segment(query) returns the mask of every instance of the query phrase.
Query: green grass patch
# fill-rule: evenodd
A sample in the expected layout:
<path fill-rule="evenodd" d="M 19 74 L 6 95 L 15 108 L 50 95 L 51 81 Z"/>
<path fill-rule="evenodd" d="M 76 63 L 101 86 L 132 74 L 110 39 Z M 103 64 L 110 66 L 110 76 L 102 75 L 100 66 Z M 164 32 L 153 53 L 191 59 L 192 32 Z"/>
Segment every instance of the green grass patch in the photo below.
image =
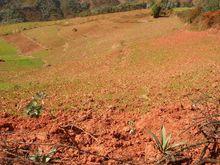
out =
<path fill-rule="evenodd" d="M 17 52 L 16 48 L 4 41 L 0 39 L 0 59 L 5 61 L 0 63 L 0 69 L 5 70 L 13 70 L 22 69 L 37 68 L 43 65 L 43 61 L 40 58 L 32 57 L 19 56 Z"/>
<path fill-rule="evenodd" d="M 11 65 L 9 66 L 11 69 L 22 68 L 37 68 L 43 65 L 43 61 L 42 63 L 41 59 L 28 59 L 22 58 L 18 58 L 15 60 L 8 60 L 8 65 Z"/>
<path fill-rule="evenodd" d="M 35 52 L 31 54 L 32 57 L 41 58 L 42 58 L 48 55 L 49 51 L 48 53 L 48 50 L 40 50 L 42 51 Z"/>
<path fill-rule="evenodd" d="M 4 59 L 5 60 L 12 58 L 17 54 L 17 52 L 16 48 L 11 45 L 0 39 L 0 57 Z"/>
<path fill-rule="evenodd" d="M 9 83 L 4 82 L 0 82 L 0 90 L 8 90 L 13 88 L 15 86 Z"/>
<path fill-rule="evenodd" d="M 0 28 L 0 35 L 6 35 L 18 33 L 23 31 L 32 29 L 40 27 L 48 26 L 52 25 L 57 24 L 57 21 L 50 21 L 46 22 L 29 22 L 21 23 L 11 24 L 1 25 Z"/>
<path fill-rule="evenodd" d="M 182 12 L 188 11 L 194 9 L 193 7 L 181 7 L 177 8 L 174 8 L 172 9 L 175 14 Z"/>

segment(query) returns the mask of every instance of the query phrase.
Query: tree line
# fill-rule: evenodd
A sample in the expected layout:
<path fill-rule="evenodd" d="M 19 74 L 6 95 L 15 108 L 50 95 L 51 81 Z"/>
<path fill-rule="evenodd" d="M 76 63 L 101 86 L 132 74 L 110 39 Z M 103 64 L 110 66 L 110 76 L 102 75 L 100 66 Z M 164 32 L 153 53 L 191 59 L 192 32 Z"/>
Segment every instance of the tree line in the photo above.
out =
<path fill-rule="evenodd" d="M 146 8 L 146 3 L 142 2 L 140 3 L 136 3 L 135 0 L 130 0 L 126 3 L 121 4 L 119 0 L 92 0 L 93 7 L 91 7 L 91 1 L 71 0 L 35 0 L 29 1 L 28 0 L 26 4 L 24 0 L 0 0 L 0 23 L 9 23 L 29 21 L 42 21 L 53 20 L 71 17 L 78 16 L 84 16 L 102 13 L 113 12 L 124 11 L 142 8 Z"/>
<path fill-rule="evenodd" d="M 158 13 L 158 9 L 162 8 L 189 7 L 196 6 L 200 6 L 206 11 L 212 11 L 220 9 L 220 0 L 148 0 L 141 2 L 134 0 L 129 0 L 125 3 L 122 3 L 118 0 L 91 0 L 93 1 L 85 0 L 84 1 L 78 0 L 26 0 L 28 1 L 22 0 L 0 0 L 0 23 L 10 23 L 30 21 L 41 21 L 54 20 L 71 17 L 80 16 L 84 16 L 100 14 L 118 12 L 153 7 L 155 13 Z"/>

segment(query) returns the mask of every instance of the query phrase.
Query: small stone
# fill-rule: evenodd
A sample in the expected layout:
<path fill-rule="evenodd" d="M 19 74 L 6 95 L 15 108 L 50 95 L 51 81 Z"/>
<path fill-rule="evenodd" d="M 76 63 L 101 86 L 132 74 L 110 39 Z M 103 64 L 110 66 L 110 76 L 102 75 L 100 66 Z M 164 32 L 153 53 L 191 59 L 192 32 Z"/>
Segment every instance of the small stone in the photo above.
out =
<path fill-rule="evenodd" d="M 75 28 L 72 29 L 73 32 L 77 32 L 79 30 Z"/>
<path fill-rule="evenodd" d="M 127 126 L 123 128 L 124 133 L 125 132 L 129 132 L 130 130 L 131 129 Z"/>
<path fill-rule="evenodd" d="M 2 63 L 7 62 L 5 60 L 1 59 L 0 58 L 0 63 Z"/>

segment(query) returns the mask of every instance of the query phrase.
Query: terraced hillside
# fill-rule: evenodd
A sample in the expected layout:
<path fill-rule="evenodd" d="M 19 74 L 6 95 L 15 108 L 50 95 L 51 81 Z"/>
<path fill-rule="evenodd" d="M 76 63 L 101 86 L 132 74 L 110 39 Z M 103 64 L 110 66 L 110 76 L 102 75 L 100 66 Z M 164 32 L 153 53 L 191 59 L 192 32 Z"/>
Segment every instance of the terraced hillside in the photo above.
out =
<path fill-rule="evenodd" d="M 152 138 L 147 134 L 147 130 L 158 131 L 163 124 L 169 132 L 173 134 L 173 141 L 185 141 L 189 144 L 201 141 L 202 135 L 195 134 L 196 129 L 192 128 L 180 135 L 181 132 L 189 127 L 194 119 L 206 113 L 219 112 L 215 105 L 219 105 L 220 81 L 220 32 L 214 29 L 203 31 L 192 31 L 176 17 L 164 17 L 157 19 L 151 18 L 148 9 L 128 12 L 111 14 L 40 23 L 25 23 L 0 26 L 0 111 L 0 135 L 3 140 L 0 144 L 0 162 L 23 162 L 30 163 L 29 156 L 35 154 L 37 149 L 41 149 L 47 154 L 52 148 L 56 148 L 56 153 L 52 156 L 60 159 L 54 161 L 60 164 L 89 164 L 94 163 L 101 164 L 105 163 L 114 164 L 126 163 L 135 164 L 142 164 L 146 163 L 153 164 L 161 156 L 154 146 Z M 32 118 L 26 115 L 25 108 L 36 92 L 44 92 L 47 96 L 43 101 L 43 111 L 39 118 Z M 195 160 L 199 157 L 200 151 L 191 149 L 183 156 L 190 156 Z M 9 153 L 5 152 L 5 143 Z"/>

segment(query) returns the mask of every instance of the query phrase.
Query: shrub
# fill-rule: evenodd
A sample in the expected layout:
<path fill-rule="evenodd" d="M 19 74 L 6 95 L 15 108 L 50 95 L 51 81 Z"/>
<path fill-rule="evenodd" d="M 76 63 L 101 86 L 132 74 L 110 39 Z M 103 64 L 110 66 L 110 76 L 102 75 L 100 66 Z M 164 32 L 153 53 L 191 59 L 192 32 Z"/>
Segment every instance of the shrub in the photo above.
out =
<path fill-rule="evenodd" d="M 156 18 L 157 18 L 163 15 L 163 16 L 167 16 L 170 12 L 169 13 L 170 9 L 171 9 L 175 7 L 179 7 L 180 4 L 177 0 L 177 2 L 169 0 L 154 0 L 152 4 L 153 4 L 151 8 L 153 17 Z"/>
<path fill-rule="evenodd" d="M 43 100 L 46 96 L 46 94 L 42 92 L 38 92 L 28 104 L 26 107 L 26 112 L 28 116 L 33 117 L 38 117 L 40 116 L 43 109 Z"/>
<path fill-rule="evenodd" d="M 41 104 L 36 100 L 35 99 L 33 100 L 26 106 L 26 111 L 28 116 L 29 115 L 31 117 L 39 117 L 43 108 Z"/>
<path fill-rule="evenodd" d="M 204 8 L 202 9 L 206 12 L 208 11 L 212 11 L 219 10 L 220 8 L 220 1 L 218 0 L 198 0 L 194 2 L 197 7 L 199 7 Z"/>
<path fill-rule="evenodd" d="M 162 9 L 158 4 L 154 4 L 152 7 L 152 14 L 154 18 L 158 18 L 160 15 L 161 9 Z"/>

